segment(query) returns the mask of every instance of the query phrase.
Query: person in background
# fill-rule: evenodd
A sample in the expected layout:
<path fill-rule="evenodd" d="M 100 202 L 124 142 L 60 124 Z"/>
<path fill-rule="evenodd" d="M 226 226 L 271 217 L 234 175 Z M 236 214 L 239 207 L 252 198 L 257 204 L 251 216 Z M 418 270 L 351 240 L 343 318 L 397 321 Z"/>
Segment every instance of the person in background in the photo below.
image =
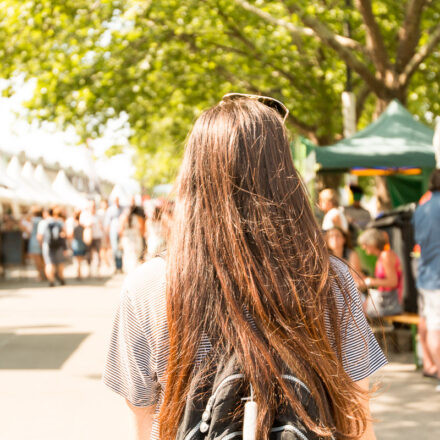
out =
<path fill-rule="evenodd" d="M 426 348 L 434 364 L 425 366 L 430 370 L 425 370 L 426 375 L 435 375 L 439 381 L 435 390 L 440 393 L 440 169 L 436 169 L 431 176 L 429 186 L 429 192 L 422 199 L 413 216 L 413 222 L 415 233 L 415 241 L 420 247 L 420 258 L 418 264 L 417 286 L 422 297 L 423 307 L 421 311 L 422 318 L 421 323 L 422 339 L 426 340 Z M 426 327 L 426 336 L 422 334 Z"/>
<path fill-rule="evenodd" d="M 352 249 L 348 235 L 340 227 L 333 227 L 325 232 L 325 238 L 328 248 L 333 255 L 347 262 L 351 273 L 359 289 L 364 286 L 362 274 L 361 263 L 358 254 Z"/>
<path fill-rule="evenodd" d="M 337 193 L 334 189 L 327 188 L 323 190 L 319 193 L 319 208 L 324 212 L 324 217 L 322 223 L 322 229 L 325 231 L 330 229 L 336 226 L 346 232 L 348 231 L 348 222 L 341 207 L 339 207 L 339 201 Z"/>
<path fill-rule="evenodd" d="M 105 226 L 106 219 L 108 208 L 108 200 L 103 198 L 100 202 L 100 207 L 97 212 L 97 215 L 102 226 L 102 238 L 100 252 L 100 257 L 101 261 L 106 267 L 110 268 L 110 254 L 111 250 L 108 230 Z"/>
<path fill-rule="evenodd" d="M 81 271 L 81 265 L 84 260 L 87 253 L 87 246 L 84 241 L 84 226 L 80 222 L 81 210 L 76 210 L 73 216 L 73 222 L 68 234 L 68 238 L 70 239 L 74 262 L 76 267 L 77 277 L 78 280 L 81 280 L 82 276 Z M 90 275 L 90 265 L 89 267 L 89 277 Z"/>
<path fill-rule="evenodd" d="M 350 226 L 351 224 L 356 230 L 358 236 L 359 233 L 367 228 L 367 224 L 371 221 L 371 216 L 368 210 L 362 207 L 361 202 L 362 197 L 364 193 L 362 189 L 359 185 L 353 184 L 349 186 L 353 197 L 353 202 L 350 206 L 344 207 L 344 213 Z"/>
<path fill-rule="evenodd" d="M 125 272 L 128 273 L 134 270 L 139 265 L 143 247 L 143 242 L 142 237 L 143 237 L 145 221 L 143 216 L 139 215 L 139 211 L 136 210 L 137 206 L 133 204 L 125 210 L 120 219 L 120 240 L 122 249 L 123 267 Z"/>
<path fill-rule="evenodd" d="M 148 236 L 147 241 L 147 260 L 153 258 L 157 255 L 164 250 L 165 241 L 163 225 L 162 220 L 163 211 L 161 206 L 155 206 L 153 210 L 152 215 L 147 220 L 147 224 L 146 228 Z"/>
<path fill-rule="evenodd" d="M 42 220 L 38 223 L 37 232 L 37 238 L 40 243 L 40 245 L 42 244 L 43 234 L 49 217 L 51 217 L 52 210 L 47 208 L 43 208 L 42 213 Z"/>
<path fill-rule="evenodd" d="M 96 214 L 96 204 L 94 200 L 90 200 L 86 209 L 82 212 L 79 220 L 84 229 L 84 241 L 88 248 L 88 261 L 89 259 L 90 273 L 94 259 L 96 259 L 96 273 L 99 277 L 101 260 L 100 257 L 100 253 L 101 243 L 104 232 L 104 227 L 99 216 Z"/>
<path fill-rule="evenodd" d="M 167 200 L 163 205 L 162 210 L 161 222 L 162 228 L 162 234 L 164 241 L 162 246 L 164 251 L 166 247 L 169 240 L 172 229 L 174 214 L 175 202 L 171 200 Z"/>
<path fill-rule="evenodd" d="M 122 273 L 122 251 L 120 245 L 120 218 L 123 212 L 123 209 L 120 205 L 119 197 L 115 197 L 113 205 L 108 208 L 105 221 L 105 229 L 109 235 L 110 242 L 113 254 L 115 265 L 115 273 Z"/>
<path fill-rule="evenodd" d="M 2 223 L 2 231 L 14 231 L 19 229 L 19 225 L 15 218 L 11 209 L 9 209 L 3 214 Z"/>
<path fill-rule="evenodd" d="M 146 249 L 146 221 L 145 223 L 146 217 L 146 213 L 143 207 L 137 201 L 135 196 L 132 196 L 130 203 L 129 212 L 136 216 L 139 226 L 139 230 L 141 234 L 141 241 L 142 239 L 141 249 L 137 259 L 143 262 Z"/>
<path fill-rule="evenodd" d="M 73 230 L 75 223 L 75 214 L 77 213 L 81 213 L 81 209 L 74 209 L 73 214 L 67 217 L 64 223 L 64 227 L 67 239 L 68 247 L 71 248 L 71 238 L 73 234 Z"/>
<path fill-rule="evenodd" d="M 19 221 L 19 226 L 22 233 L 23 243 L 23 248 L 27 258 L 28 252 L 28 248 L 30 235 L 32 230 L 32 226 L 31 217 L 32 216 L 31 212 L 27 212 L 22 214 L 22 216 Z"/>
<path fill-rule="evenodd" d="M 27 252 L 30 257 L 34 263 L 38 273 L 38 280 L 42 281 L 47 279 L 45 274 L 43 257 L 42 256 L 42 250 L 41 245 L 37 238 L 38 230 L 38 226 L 43 219 L 43 211 L 41 207 L 34 206 L 31 210 L 31 230 L 29 238 L 28 247 Z"/>
<path fill-rule="evenodd" d="M 402 296 L 403 288 L 401 263 L 396 253 L 390 249 L 387 234 L 383 231 L 374 228 L 365 230 L 359 237 L 358 242 L 368 255 L 376 255 L 377 259 L 375 270 L 375 277 L 366 277 L 363 282 L 370 290 L 365 306 L 365 310 L 368 316 L 374 317 L 398 314 L 402 312 Z"/>
<path fill-rule="evenodd" d="M 42 233 L 37 237 L 42 244 L 42 252 L 45 265 L 45 272 L 51 288 L 55 285 L 55 278 L 63 286 L 65 283 L 63 272 L 64 268 L 64 253 L 66 249 L 66 239 L 64 227 L 64 224 L 61 217 L 61 209 L 58 207 L 48 210 L 43 229 L 37 233 Z"/>

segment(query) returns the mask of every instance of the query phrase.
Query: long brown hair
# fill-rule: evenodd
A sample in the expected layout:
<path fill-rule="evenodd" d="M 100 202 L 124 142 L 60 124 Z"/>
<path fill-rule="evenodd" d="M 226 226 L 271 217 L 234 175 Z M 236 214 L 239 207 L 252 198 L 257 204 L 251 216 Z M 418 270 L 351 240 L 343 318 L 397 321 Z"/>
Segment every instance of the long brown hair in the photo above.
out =
<path fill-rule="evenodd" d="M 326 246 L 312 212 L 303 184 L 294 167 L 289 150 L 288 138 L 280 116 L 273 110 L 254 100 L 241 99 L 221 103 L 203 113 L 196 122 L 188 140 L 179 179 L 173 231 L 168 250 L 167 275 L 167 304 L 170 348 L 165 395 L 160 415 L 160 440 L 174 440 L 183 411 L 191 379 L 207 365 L 197 366 L 195 361 L 202 337 L 208 337 L 213 345 L 213 352 L 235 352 L 246 376 L 252 385 L 259 410 L 257 435 L 259 439 L 266 439 L 282 396 L 302 416 L 309 427 L 325 438 L 337 433 L 339 438 L 359 438 L 365 429 L 366 416 L 358 403 L 363 394 L 343 369 L 341 347 L 341 324 L 331 285 L 338 281 L 332 270 Z M 319 426 L 310 419 L 282 377 L 287 369 L 306 383 L 315 397 L 323 417 L 323 424 Z M 329 406 L 325 402 L 325 395 L 329 396 Z M 249 314 L 256 325 L 250 324 Z"/>

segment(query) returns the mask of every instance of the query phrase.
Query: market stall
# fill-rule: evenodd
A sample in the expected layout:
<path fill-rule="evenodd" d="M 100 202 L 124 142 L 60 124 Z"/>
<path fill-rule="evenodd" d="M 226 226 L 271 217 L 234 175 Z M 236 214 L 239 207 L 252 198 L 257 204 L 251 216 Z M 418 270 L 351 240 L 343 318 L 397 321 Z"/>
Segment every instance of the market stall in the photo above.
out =
<path fill-rule="evenodd" d="M 325 147 L 317 147 L 306 140 L 309 167 L 313 167 L 315 172 L 348 172 L 358 175 L 379 175 L 386 176 L 387 184 L 390 194 L 393 207 L 397 207 L 404 204 L 418 201 L 426 190 L 428 178 L 435 166 L 435 152 L 433 144 L 434 131 L 414 118 L 412 114 L 407 111 L 399 101 L 393 100 L 379 118 L 363 130 L 348 138 L 344 139 L 333 145 Z"/>
<path fill-rule="evenodd" d="M 363 130 L 348 138 L 328 147 L 316 147 L 309 141 L 304 141 L 307 154 L 306 162 L 309 174 L 318 172 L 348 172 L 354 175 L 385 176 L 393 208 L 398 208 L 384 215 L 382 219 L 374 222 L 372 226 L 386 230 L 390 238 L 392 248 L 397 252 L 402 262 L 404 275 L 404 287 L 403 298 L 405 311 L 414 313 L 417 309 L 417 292 L 411 266 L 410 253 L 414 245 L 413 233 L 411 223 L 412 207 L 402 208 L 398 207 L 418 201 L 426 191 L 429 177 L 436 165 L 435 152 L 433 144 L 434 131 L 419 121 L 405 109 L 399 101 L 393 100 L 379 118 Z"/>
<path fill-rule="evenodd" d="M 66 204 L 80 208 L 86 206 L 87 202 L 87 198 L 78 191 L 75 188 L 70 182 L 67 177 L 64 171 L 60 170 L 57 175 L 52 185 L 52 189 L 58 194 L 62 197 Z"/>

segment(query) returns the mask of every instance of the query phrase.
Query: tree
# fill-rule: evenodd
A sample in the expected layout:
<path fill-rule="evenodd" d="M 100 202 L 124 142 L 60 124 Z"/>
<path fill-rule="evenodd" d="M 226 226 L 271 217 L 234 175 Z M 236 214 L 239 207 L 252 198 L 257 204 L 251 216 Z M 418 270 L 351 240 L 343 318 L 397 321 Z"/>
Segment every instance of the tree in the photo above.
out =
<path fill-rule="evenodd" d="M 147 185 L 171 178 L 177 168 L 185 136 L 191 124 L 200 111 L 218 101 L 223 94 L 232 90 L 273 96 L 285 102 L 290 110 L 288 125 L 294 132 L 303 134 L 320 145 L 330 144 L 340 137 L 342 129 L 340 95 L 345 87 L 347 66 L 353 74 L 352 86 L 357 98 L 357 116 L 362 127 L 393 98 L 398 98 L 423 119 L 440 112 L 439 83 L 440 4 L 431 0 L 386 0 L 374 2 L 367 0 L 325 0 L 155 0 L 87 0 L 0 0 L 0 68 L 3 77 L 10 78 L 20 73 L 37 80 L 35 95 L 29 104 L 30 116 L 55 121 L 64 126 L 74 124 L 84 138 L 100 136 L 109 120 L 126 113 L 132 130 L 130 142 L 139 152 L 139 169 Z M 344 30 L 347 22 L 352 30 L 349 37 Z"/>

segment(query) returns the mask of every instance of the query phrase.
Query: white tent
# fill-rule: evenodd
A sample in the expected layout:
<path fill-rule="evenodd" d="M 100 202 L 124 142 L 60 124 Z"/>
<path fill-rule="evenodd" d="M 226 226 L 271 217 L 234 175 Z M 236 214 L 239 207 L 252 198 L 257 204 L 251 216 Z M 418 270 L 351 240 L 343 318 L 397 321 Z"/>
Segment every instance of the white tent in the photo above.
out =
<path fill-rule="evenodd" d="M 57 175 L 52 185 L 53 190 L 60 194 L 64 200 L 73 206 L 80 207 L 86 206 L 87 200 L 82 194 L 78 192 L 68 179 L 64 171 L 60 170 Z"/>
<path fill-rule="evenodd" d="M 34 174 L 35 180 L 37 180 L 43 187 L 47 188 L 51 188 L 51 182 L 45 171 L 43 166 L 40 163 L 35 169 Z"/>
<path fill-rule="evenodd" d="M 169 196 L 173 188 L 173 184 L 158 184 L 160 185 L 156 185 L 153 189 L 153 196 L 156 197 L 165 197 Z"/>
<path fill-rule="evenodd" d="M 34 169 L 31 163 L 28 160 L 24 165 L 22 169 L 20 174 L 21 178 L 25 184 L 33 190 L 33 194 L 35 194 L 35 201 L 38 202 L 44 206 L 60 202 L 59 198 L 54 195 L 53 192 L 49 192 L 44 188 L 41 185 L 34 177 Z"/>
<path fill-rule="evenodd" d="M 12 188 L 14 187 L 14 183 L 7 175 L 7 165 L 5 160 L 4 157 L 0 156 L 0 185 L 7 187 Z"/>
<path fill-rule="evenodd" d="M 124 206 L 129 205 L 131 200 L 132 194 L 131 194 L 122 186 L 118 184 L 115 184 L 109 196 L 109 200 L 113 201 L 116 199 L 114 198 L 119 198 L 120 204 Z"/>
<path fill-rule="evenodd" d="M 72 205 L 67 201 L 59 194 L 52 188 L 51 182 L 45 171 L 43 166 L 40 163 L 33 172 L 33 179 L 44 192 L 49 196 L 53 203 L 59 204 L 64 206 L 68 205 Z"/>
<path fill-rule="evenodd" d="M 14 184 L 12 180 L 7 176 L 6 171 L 6 164 L 3 157 L 0 156 L 0 202 L 14 202 L 16 197 L 14 190 Z"/>
<path fill-rule="evenodd" d="M 21 176 L 21 166 L 17 157 L 13 156 L 10 160 L 6 168 L 6 175 L 8 179 L 12 182 L 12 186 L 14 193 L 14 198 L 10 201 L 22 204 L 30 205 L 34 203 L 41 202 L 41 198 L 39 196 L 37 191 L 33 188 L 27 184 Z"/>
<path fill-rule="evenodd" d="M 6 167 L 0 157 L 0 202 L 4 201 L 9 202 L 13 202 L 15 199 L 15 195 L 13 182 L 7 177 L 6 172 Z"/>

